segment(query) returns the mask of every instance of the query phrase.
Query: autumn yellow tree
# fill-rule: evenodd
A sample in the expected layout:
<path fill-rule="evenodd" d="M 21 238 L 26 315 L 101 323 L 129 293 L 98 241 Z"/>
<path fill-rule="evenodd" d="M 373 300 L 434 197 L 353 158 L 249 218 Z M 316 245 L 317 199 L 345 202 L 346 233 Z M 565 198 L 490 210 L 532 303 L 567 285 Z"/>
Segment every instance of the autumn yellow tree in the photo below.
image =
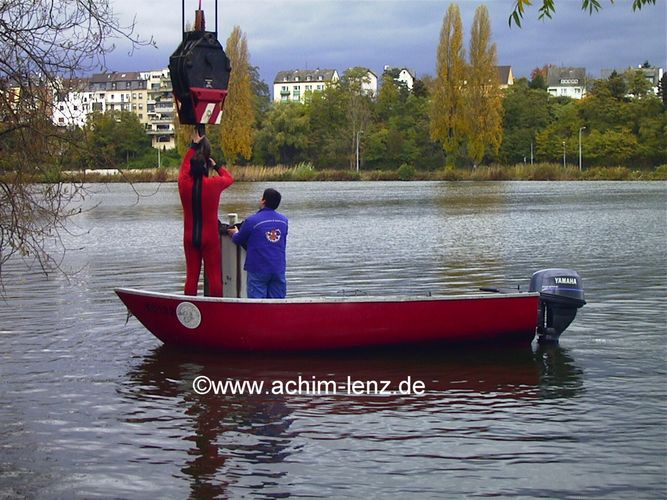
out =
<path fill-rule="evenodd" d="M 456 157 L 459 153 L 463 138 L 464 126 L 463 111 L 464 103 L 463 88 L 465 81 L 465 51 L 463 47 L 463 31 L 459 7 L 451 3 L 443 20 L 437 54 L 436 78 L 432 100 L 430 130 L 432 139 L 442 144 L 448 164 L 453 164 Z"/>
<path fill-rule="evenodd" d="M 469 50 L 469 61 L 465 89 L 465 101 L 464 114 L 467 155 L 475 165 L 479 163 L 487 152 L 496 155 L 502 140 L 502 101 L 496 64 L 496 44 L 491 42 L 491 28 L 489 16 L 486 6 L 482 5 L 476 9 L 471 32 Z"/>
<path fill-rule="evenodd" d="M 221 126 L 221 143 L 227 164 L 233 164 L 241 157 L 248 159 L 252 156 L 252 145 L 254 117 L 254 101 L 249 61 L 249 56 L 246 37 L 239 26 L 235 26 L 226 43 L 226 52 L 232 68 L 228 89 L 228 95 L 225 102 Z"/>

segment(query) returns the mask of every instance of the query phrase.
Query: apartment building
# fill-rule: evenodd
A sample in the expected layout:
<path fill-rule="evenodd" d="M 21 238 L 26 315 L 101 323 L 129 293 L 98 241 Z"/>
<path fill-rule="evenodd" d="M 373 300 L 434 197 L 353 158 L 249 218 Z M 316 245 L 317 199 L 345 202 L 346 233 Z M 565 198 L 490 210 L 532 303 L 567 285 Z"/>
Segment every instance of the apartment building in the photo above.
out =
<path fill-rule="evenodd" d="M 53 123 L 59 126 L 75 126 L 82 127 L 85 125 L 88 112 L 88 104 L 84 104 L 85 93 L 89 83 L 89 79 L 83 78 L 78 79 L 66 79 L 59 82 L 53 92 L 54 97 L 53 118 Z"/>
<path fill-rule="evenodd" d="M 142 74 L 147 82 L 147 116 L 146 127 L 147 133 L 151 136 L 153 148 L 172 149 L 176 146 L 175 137 L 176 110 L 169 70 L 167 69 L 149 71 Z"/>
<path fill-rule="evenodd" d="M 94 74 L 89 78 L 63 81 L 61 88 L 55 90 L 53 121 L 57 126 L 84 126 L 91 114 L 95 112 L 124 111 L 134 113 L 152 139 L 153 147 L 160 147 L 164 149 L 171 149 L 175 147 L 175 107 L 169 73 L 168 69 L 141 72 L 115 72 Z"/>
<path fill-rule="evenodd" d="M 337 71 L 333 69 L 317 69 L 313 70 L 288 70 L 278 72 L 274 80 L 273 89 L 273 98 L 274 102 L 285 102 L 290 101 L 305 102 L 306 96 L 310 93 L 322 91 L 329 85 L 333 84 L 339 81 L 339 77 Z"/>

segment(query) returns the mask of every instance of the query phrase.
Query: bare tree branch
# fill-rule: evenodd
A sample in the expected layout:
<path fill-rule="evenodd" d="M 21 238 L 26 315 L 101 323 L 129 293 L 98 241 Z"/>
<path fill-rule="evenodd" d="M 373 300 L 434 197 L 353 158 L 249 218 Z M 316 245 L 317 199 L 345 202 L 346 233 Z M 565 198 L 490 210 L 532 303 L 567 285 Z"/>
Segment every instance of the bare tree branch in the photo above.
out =
<path fill-rule="evenodd" d="M 138 46 L 154 45 L 152 40 L 141 40 L 134 32 L 134 21 L 128 26 L 122 25 L 114 13 L 109 0 L 96 1 L 88 0 L 1 0 L 0 5 L 0 295 L 3 289 L 3 269 L 10 258 L 21 256 L 29 264 L 36 263 L 45 274 L 59 269 L 66 249 L 62 236 L 68 232 L 68 220 L 80 212 L 81 204 L 87 193 L 83 183 L 65 181 L 62 174 L 74 156 L 81 156 L 82 140 L 71 130 L 55 127 L 51 120 L 56 93 L 63 90 L 64 82 L 96 69 L 105 69 L 105 56 L 115 49 L 114 40 L 129 40 L 133 51 Z"/>

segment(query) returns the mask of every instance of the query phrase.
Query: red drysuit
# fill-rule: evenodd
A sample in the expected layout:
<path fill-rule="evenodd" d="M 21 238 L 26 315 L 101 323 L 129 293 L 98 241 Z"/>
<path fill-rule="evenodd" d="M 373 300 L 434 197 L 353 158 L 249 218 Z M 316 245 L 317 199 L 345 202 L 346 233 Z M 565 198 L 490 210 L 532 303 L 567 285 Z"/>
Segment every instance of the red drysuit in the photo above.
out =
<path fill-rule="evenodd" d="M 226 168 L 220 167 L 218 171 L 219 176 L 201 177 L 201 209 L 193 206 L 193 188 L 196 180 L 190 175 L 190 159 L 195 153 L 195 149 L 190 148 L 186 154 L 181 165 L 178 180 L 179 193 L 183 209 L 184 219 L 184 230 L 183 239 L 186 263 L 186 277 L 184 294 L 189 295 L 197 295 L 197 290 L 202 260 L 204 261 L 210 296 L 222 296 L 221 255 L 221 250 L 218 229 L 218 208 L 221 192 L 233 183 L 233 178 Z M 198 221 L 201 225 L 201 241 L 198 248 L 193 233 Z M 197 213 L 201 213 L 201 219 L 196 221 Z"/>

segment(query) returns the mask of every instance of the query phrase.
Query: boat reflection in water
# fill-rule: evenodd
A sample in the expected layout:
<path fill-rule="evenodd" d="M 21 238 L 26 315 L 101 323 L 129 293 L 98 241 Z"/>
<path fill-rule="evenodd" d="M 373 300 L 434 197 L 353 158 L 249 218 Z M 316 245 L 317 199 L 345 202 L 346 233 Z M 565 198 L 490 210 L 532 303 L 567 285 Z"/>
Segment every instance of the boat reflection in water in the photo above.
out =
<path fill-rule="evenodd" d="M 546 398 L 571 398 L 583 391 L 582 372 L 565 349 L 555 344 L 531 349 L 487 351 L 465 350 L 442 352 L 391 350 L 379 353 L 357 352 L 275 356 L 255 354 L 210 354 L 184 352 L 162 345 L 149 354 L 129 373 L 123 396 L 133 409 L 125 421 L 140 425 L 140 435 L 152 435 L 152 441 L 145 447 L 147 454 L 154 455 L 156 446 L 161 449 L 158 455 L 178 466 L 194 497 L 226 496 L 231 488 L 276 488 L 303 463 L 306 444 L 356 437 L 387 442 L 405 437 L 393 437 L 367 423 L 398 416 L 406 427 L 399 432 L 438 439 L 464 432 L 473 436 L 485 426 L 496 413 L 503 414 L 510 408 L 534 406 L 534 402 Z M 198 394 L 192 385 L 198 376 L 216 382 L 245 381 L 264 384 L 262 390 L 252 394 Z M 424 382 L 424 389 L 410 394 L 398 393 L 407 380 Z M 335 395 L 327 391 L 319 382 L 336 381 Z M 375 383 L 390 382 L 384 390 L 393 394 L 374 392 Z M 354 395 L 347 392 L 350 382 L 356 382 L 358 391 Z M 187 443 L 187 450 L 178 450 L 174 442 Z M 291 389 L 290 394 L 279 393 L 276 388 Z"/>

